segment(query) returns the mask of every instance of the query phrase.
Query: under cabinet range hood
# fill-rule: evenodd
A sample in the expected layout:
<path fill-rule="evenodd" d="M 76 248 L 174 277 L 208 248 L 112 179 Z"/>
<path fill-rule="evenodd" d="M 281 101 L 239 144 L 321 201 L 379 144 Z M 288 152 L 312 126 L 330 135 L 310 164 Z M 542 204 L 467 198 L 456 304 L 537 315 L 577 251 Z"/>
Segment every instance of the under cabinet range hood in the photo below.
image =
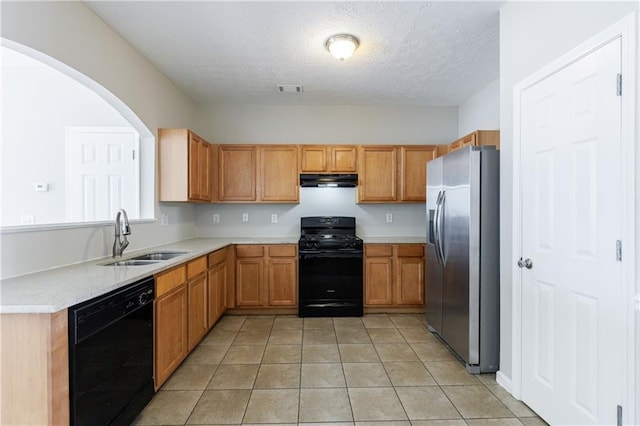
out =
<path fill-rule="evenodd" d="M 358 174 L 300 174 L 300 187 L 356 187 L 358 180 Z"/>

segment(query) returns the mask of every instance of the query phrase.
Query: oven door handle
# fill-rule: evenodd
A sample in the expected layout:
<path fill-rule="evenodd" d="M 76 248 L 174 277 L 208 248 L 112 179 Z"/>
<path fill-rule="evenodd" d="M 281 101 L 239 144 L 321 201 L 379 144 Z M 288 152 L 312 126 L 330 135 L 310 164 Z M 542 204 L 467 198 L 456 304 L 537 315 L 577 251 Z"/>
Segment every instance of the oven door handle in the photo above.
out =
<path fill-rule="evenodd" d="M 355 251 L 346 251 L 342 252 L 338 251 L 311 251 L 299 252 L 299 256 L 300 260 L 305 260 L 316 259 L 323 258 L 321 259 L 334 258 L 362 258 L 363 252 L 359 250 Z"/>

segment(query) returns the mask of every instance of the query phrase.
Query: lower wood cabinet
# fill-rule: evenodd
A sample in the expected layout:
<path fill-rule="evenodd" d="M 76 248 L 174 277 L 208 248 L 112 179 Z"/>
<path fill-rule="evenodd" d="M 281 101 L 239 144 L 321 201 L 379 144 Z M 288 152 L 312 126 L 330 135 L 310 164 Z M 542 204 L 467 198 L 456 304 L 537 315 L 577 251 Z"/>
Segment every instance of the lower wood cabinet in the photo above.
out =
<path fill-rule="evenodd" d="M 424 305 L 424 244 L 365 244 L 365 306 L 374 307 L 384 306 L 393 307 Z"/>
<path fill-rule="evenodd" d="M 156 276 L 156 299 L 154 303 L 155 320 L 154 325 L 154 373 L 156 390 L 162 385 L 185 358 L 189 352 L 188 341 L 188 291 L 186 281 L 186 265 L 181 266 Z"/>
<path fill-rule="evenodd" d="M 297 307 L 297 245 L 237 245 L 236 250 L 236 307 Z"/>
<path fill-rule="evenodd" d="M 202 256 L 187 263 L 188 313 L 188 350 L 191 351 L 200 341 L 205 336 L 209 329 L 208 324 L 208 299 L 207 276 L 207 256 Z"/>
<path fill-rule="evenodd" d="M 208 274 L 208 329 L 212 328 L 218 320 L 225 312 L 227 305 L 226 301 L 227 297 L 227 293 L 226 289 L 227 285 L 227 248 L 224 248 L 208 255 L 208 263 L 209 267 Z"/>

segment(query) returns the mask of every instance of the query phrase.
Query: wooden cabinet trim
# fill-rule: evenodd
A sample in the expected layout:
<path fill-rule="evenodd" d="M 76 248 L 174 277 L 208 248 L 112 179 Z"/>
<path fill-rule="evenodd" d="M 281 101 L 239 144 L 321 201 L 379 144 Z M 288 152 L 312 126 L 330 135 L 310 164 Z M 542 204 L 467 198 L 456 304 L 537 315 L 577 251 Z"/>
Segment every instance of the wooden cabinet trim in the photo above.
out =
<path fill-rule="evenodd" d="M 268 255 L 271 257 L 296 257 L 297 253 L 297 246 L 293 245 L 268 245 Z"/>
<path fill-rule="evenodd" d="M 217 264 L 226 260 L 227 250 L 228 249 L 224 248 L 216 251 L 208 255 L 208 263 L 209 269 Z"/>
<path fill-rule="evenodd" d="M 236 258 L 250 258 L 263 257 L 264 253 L 265 247 L 261 245 L 236 245 Z"/>
<path fill-rule="evenodd" d="M 397 246 L 397 257 L 423 257 L 425 248 L 423 244 L 414 244 L 416 245 L 408 244 L 401 244 Z"/>
<path fill-rule="evenodd" d="M 183 264 L 166 272 L 163 272 L 155 276 L 156 298 L 158 298 L 167 293 L 173 289 L 186 282 L 186 266 L 187 265 Z"/>
<path fill-rule="evenodd" d="M 202 256 L 198 258 L 187 263 L 187 279 L 191 279 L 197 275 L 204 273 L 207 269 L 207 256 Z"/>
<path fill-rule="evenodd" d="M 391 257 L 393 254 L 393 246 L 386 244 L 365 244 L 365 257 Z"/>

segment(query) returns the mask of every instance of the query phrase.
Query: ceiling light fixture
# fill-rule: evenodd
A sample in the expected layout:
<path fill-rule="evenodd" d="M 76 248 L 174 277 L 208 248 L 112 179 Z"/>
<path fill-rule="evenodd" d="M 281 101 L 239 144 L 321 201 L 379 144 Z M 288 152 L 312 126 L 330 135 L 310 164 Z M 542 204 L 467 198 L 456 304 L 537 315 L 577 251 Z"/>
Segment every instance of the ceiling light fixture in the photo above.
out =
<path fill-rule="evenodd" d="M 359 46 L 359 40 L 355 36 L 348 34 L 338 34 L 331 37 L 326 41 L 325 45 L 328 51 L 336 58 L 342 61 L 352 56 L 354 52 Z"/>

